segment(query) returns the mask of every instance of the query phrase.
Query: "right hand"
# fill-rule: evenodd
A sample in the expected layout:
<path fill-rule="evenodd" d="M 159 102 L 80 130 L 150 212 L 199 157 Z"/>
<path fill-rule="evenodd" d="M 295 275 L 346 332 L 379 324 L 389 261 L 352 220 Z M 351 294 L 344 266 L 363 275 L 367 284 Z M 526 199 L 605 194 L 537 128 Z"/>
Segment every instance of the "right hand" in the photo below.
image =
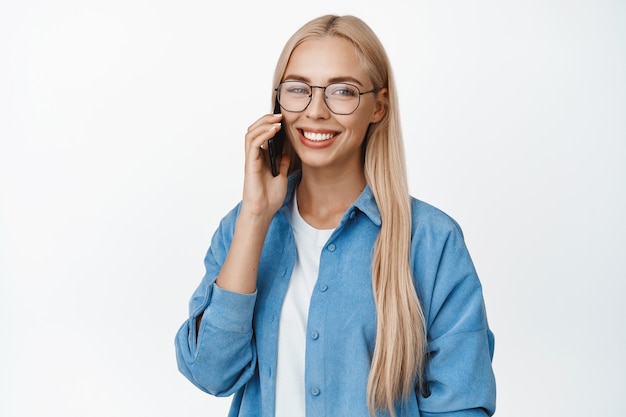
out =
<path fill-rule="evenodd" d="M 273 177 L 269 166 L 267 150 L 267 140 L 274 136 L 281 127 L 280 123 L 282 115 L 273 115 L 269 114 L 262 117 L 249 127 L 245 136 L 245 163 L 242 211 L 250 215 L 260 217 L 269 221 L 283 204 L 287 189 L 287 173 L 289 165 L 289 158 L 286 154 L 282 156 L 278 176 Z"/>

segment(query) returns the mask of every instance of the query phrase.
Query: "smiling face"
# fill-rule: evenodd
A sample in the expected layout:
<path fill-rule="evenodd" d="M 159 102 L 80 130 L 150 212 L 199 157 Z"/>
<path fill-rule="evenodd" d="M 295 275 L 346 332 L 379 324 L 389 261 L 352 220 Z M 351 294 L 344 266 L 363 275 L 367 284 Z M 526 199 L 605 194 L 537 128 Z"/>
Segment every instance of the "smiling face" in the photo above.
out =
<path fill-rule="evenodd" d="M 385 108 L 377 98 L 385 91 L 361 95 L 359 107 L 350 115 L 337 115 L 331 112 L 324 101 L 324 89 L 313 88 L 313 99 L 304 111 L 297 113 L 283 110 L 283 120 L 294 149 L 301 160 L 303 170 L 324 169 L 332 172 L 350 170 L 361 173 L 363 168 L 361 147 L 369 124 L 379 122 L 384 114 Z M 307 40 L 295 48 L 290 58 L 282 81 L 303 81 L 314 86 L 326 86 L 332 83 L 344 82 L 356 85 L 362 93 L 374 89 L 367 72 L 349 40 L 337 37 L 330 37 L 321 39 Z"/>

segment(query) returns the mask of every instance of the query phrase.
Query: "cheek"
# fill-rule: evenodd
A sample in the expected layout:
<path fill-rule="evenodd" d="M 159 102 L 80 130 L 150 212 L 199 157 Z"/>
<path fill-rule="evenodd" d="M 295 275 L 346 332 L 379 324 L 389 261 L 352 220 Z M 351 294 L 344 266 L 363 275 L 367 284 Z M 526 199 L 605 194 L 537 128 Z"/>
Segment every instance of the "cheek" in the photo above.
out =
<path fill-rule="evenodd" d="M 355 121 L 351 124 L 350 129 L 351 130 L 357 135 L 362 138 L 364 136 L 367 131 L 369 124 L 369 118 L 365 117 L 359 117 L 358 119 L 354 120 Z"/>
<path fill-rule="evenodd" d="M 292 127 L 293 125 L 294 120 L 292 118 L 286 117 L 284 114 L 283 117 L 281 124 L 282 124 L 282 129 L 286 132 L 288 139 L 292 140 L 296 138 L 298 134 L 297 130 L 296 130 Z"/>

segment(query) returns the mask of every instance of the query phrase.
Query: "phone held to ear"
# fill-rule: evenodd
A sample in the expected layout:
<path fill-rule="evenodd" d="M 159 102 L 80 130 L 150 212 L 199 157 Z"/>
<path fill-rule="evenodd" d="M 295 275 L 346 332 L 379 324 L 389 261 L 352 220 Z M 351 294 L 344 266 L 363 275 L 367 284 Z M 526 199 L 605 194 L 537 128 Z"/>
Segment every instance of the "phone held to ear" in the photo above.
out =
<path fill-rule="evenodd" d="M 276 133 L 274 137 L 270 138 L 267 143 L 270 163 L 271 172 L 274 177 L 279 175 L 279 171 L 280 159 L 282 155 L 285 141 L 286 139 L 286 134 L 283 127 Z M 274 109 L 274 114 L 280 113 L 280 107 L 277 102 Z"/>

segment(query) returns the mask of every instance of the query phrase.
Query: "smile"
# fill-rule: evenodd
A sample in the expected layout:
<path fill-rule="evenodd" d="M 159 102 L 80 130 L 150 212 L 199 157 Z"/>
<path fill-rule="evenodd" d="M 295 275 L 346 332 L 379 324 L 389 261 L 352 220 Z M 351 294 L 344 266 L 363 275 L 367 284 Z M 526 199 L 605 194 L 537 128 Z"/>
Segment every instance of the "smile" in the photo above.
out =
<path fill-rule="evenodd" d="M 319 142 L 325 141 L 333 138 L 336 134 L 334 133 L 322 133 L 312 132 L 302 131 L 302 135 L 308 140 Z"/>

